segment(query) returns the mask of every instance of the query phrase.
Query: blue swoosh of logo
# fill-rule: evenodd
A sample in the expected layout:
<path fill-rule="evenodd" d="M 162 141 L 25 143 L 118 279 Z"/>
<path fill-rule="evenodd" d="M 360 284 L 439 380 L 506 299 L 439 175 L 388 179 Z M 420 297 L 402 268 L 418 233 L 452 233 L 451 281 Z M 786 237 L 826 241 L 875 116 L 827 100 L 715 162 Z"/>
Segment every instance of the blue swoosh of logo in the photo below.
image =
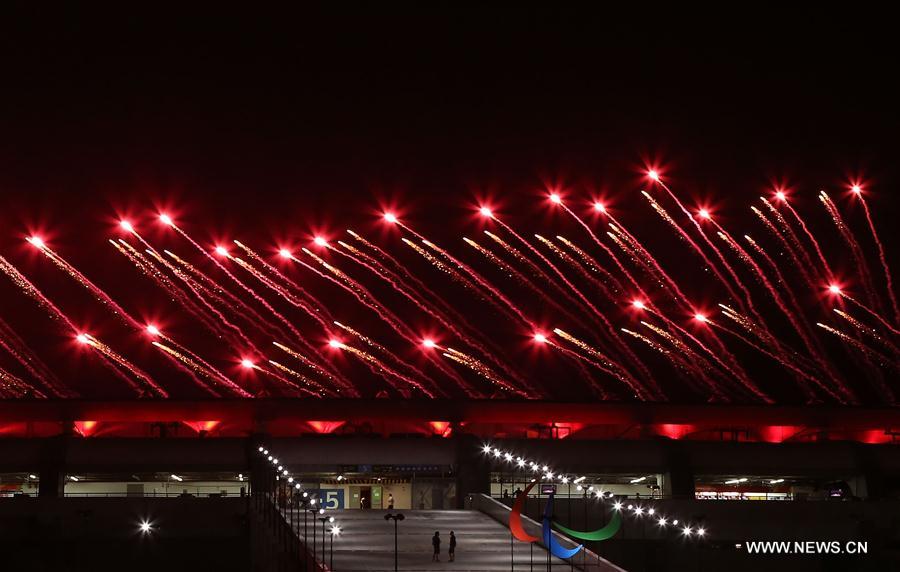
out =
<path fill-rule="evenodd" d="M 542 520 L 543 541 L 550 551 L 552 555 L 558 558 L 565 559 L 571 558 L 583 549 L 583 545 L 579 545 L 571 549 L 567 549 L 560 545 L 552 534 L 551 529 L 551 521 L 553 513 L 554 494 L 550 492 L 545 508 Z"/>

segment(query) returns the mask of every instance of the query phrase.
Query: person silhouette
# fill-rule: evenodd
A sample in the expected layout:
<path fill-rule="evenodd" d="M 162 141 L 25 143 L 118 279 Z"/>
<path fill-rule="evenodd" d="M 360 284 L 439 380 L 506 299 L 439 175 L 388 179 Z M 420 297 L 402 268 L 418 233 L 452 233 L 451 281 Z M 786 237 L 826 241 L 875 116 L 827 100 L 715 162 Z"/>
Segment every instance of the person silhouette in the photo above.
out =
<path fill-rule="evenodd" d="M 441 562 L 439 557 L 440 553 L 440 549 L 441 539 L 437 530 L 432 538 L 433 552 L 432 562 Z"/>
<path fill-rule="evenodd" d="M 455 552 L 457 541 L 454 531 L 450 530 L 450 536 L 448 550 L 449 561 L 452 562 L 455 560 Z"/>

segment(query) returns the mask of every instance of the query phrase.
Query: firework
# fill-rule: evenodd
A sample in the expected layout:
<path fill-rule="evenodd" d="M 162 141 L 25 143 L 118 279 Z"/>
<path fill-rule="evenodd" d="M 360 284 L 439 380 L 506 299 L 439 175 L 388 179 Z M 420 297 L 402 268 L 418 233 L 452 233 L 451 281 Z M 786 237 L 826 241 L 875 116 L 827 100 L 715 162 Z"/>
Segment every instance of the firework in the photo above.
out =
<path fill-rule="evenodd" d="M 558 192 L 549 193 L 550 206 L 565 212 L 562 232 L 523 232 L 485 204 L 478 209 L 486 224 L 487 246 L 465 236 L 460 239 L 476 263 L 455 252 L 453 243 L 439 245 L 393 212 L 383 212 L 383 222 L 400 232 L 405 254 L 394 254 L 350 229 L 347 241 L 314 235 L 308 248 L 282 247 L 271 253 L 291 266 L 278 267 L 244 241 L 203 246 L 164 212 L 158 219 L 200 253 L 194 260 L 152 245 L 129 219 L 118 222 L 125 236 L 109 243 L 209 338 L 226 349 L 219 358 L 233 364 L 237 354 L 246 373 L 255 377 L 253 392 L 230 379 L 208 353 L 189 349 L 206 346 L 178 342 L 157 327 L 131 317 L 110 290 L 103 289 L 36 235 L 27 241 L 132 332 L 137 333 L 211 396 L 355 397 L 369 394 L 367 386 L 345 379 L 343 353 L 369 368 L 379 387 L 402 397 L 545 398 L 555 395 L 553 384 L 533 378 L 511 340 L 531 337 L 531 344 L 552 350 L 601 399 L 621 391 L 634 399 L 659 401 L 691 394 L 719 402 L 749 401 L 771 402 L 780 382 L 796 387 L 808 401 L 860 402 L 866 398 L 856 379 L 865 378 L 880 400 L 894 404 L 900 318 L 888 257 L 861 187 L 850 189 L 863 210 L 868 239 L 861 241 L 834 201 L 823 191 L 817 196 L 853 263 L 853 271 L 836 279 L 820 240 L 781 189 L 749 207 L 767 234 L 754 240 L 747 230 L 731 233 L 708 207 L 691 209 L 657 173 L 648 173 L 656 192 L 640 191 L 665 228 L 673 230 L 686 256 L 669 260 L 652 249 L 642 227 L 626 228 L 602 202 L 591 203 L 597 219 L 582 217 Z M 80 329 L 13 264 L 0 257 L 0 272 L 140 396 L 166 397 L 176 387 L 161 388 L 136 361 Z M 18 370 L 0 369 L 0 397 L 9 398 L 73 395 L 5 321 L 0 321 L 0 347 Z M 334 318 L 357 321 L 360 310 L 386 325 L 371 336 Z M 759 365 L 744 358 L 748 352 L 763 356 L 783 372 L 778 381 L 757 374 Z M 320 284 L 306 285 L 305 272 L 341 296 L 317 294 Z M 269 355 L 273 345 L 296 360 L 283 363 Z M 712 278 L 705 283 L 681 281 L 688 272 Z M 587 234 L 581 245 L 569 232 Z M 721 319 L 709 311 L 718 303 Z M 885 279 L 879 285 L 870 267 Z M 867 253 L 862 243 L 876 246 Z"/>
<path fill-rule="evenodd" d="M 856 197 L 857 196 L 863 209 L 868 226 L 878 252 L 878 256 L 886 281 L 885 287 L 890 301 L 894 317 L 894 322 L 900 326 L 900 310 L 893 287 L 893 282 L 891 270 L 887 260 L 884 246 L 879 236 L 866 200 L 863 195 L 863 191 L 859 185 L 853 185 L 852 190 Z"/>

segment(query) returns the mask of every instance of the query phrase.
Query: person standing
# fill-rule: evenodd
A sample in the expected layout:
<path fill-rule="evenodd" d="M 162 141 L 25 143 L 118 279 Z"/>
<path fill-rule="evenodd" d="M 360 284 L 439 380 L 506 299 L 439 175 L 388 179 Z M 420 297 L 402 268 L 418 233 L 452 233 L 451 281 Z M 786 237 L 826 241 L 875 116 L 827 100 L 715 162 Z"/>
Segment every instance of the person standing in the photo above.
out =
<path fill-rule="evenodd" d="M 439 535 L 439 531 L 435 531 L 433 538 L 432 536 L 433 553 L 432 562 L 440 562 L 439 556 L 440 552 L 440 548 L 441 540 Z"/>
<path fill-rule="evenodd" d="M 451 530 L 450 533 L 449 545 L 448 549 L 449 561 L 452 562 L 455 560 L 455 551 L 457 540 L 454 531 Z"/>
<path fill-rule="evenodd" d="M 394 498 L 392 494 L 393 493 L 389 493 L 388 498 L 388 510 L 394 510 Z"/>

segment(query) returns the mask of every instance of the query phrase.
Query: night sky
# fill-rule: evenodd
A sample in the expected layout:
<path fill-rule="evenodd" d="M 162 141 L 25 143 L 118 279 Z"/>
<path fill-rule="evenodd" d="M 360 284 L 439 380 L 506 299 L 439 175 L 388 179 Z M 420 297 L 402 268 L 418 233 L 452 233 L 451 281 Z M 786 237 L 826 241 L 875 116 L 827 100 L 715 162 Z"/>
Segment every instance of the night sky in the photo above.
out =
<path fill-rule="evenodd" d="M 505 350 L 509 362 L 527 361 L 529 374 L 556 398 L 633 398 L 622 385 L 605 378 L 603 395 L 589 391 L 568 359 L 530 346 L 529 332 L 501 320 L 409 250 L 378 216 L 387 207 L 413 227 L 493 278 L 492 269 L 460 240 L 481 235 L 477 206 L 486 202 L 522 233 L 565 234 L 585 245 L 590 241 L 545 200 L 549 190 L 560 192 L 570 206 L 590 215 L 591 200 L 602 196 L 698 301 L 714 307 L 723 294 L 637 192 L 647 187 L 646 168 L 655 166 L 687 204 L 714 207 L 718 221 L 736 233 L 768 238 L 748 206 L 780 183 L 791 191 L 838 269 L 851 272 L 853 263 L 815 195 L 827 189 L 859 234 L 875 272 L 880 267 L 860 212 L 847 198 L 848 180 L 862 180 L 891 263 L 899 246 L 890 225 L 900 212 L 897 136 L 900 132 L 893 38 L 860 16 L 783 15 L 757 20 L 739 16 L 651 13 L 587 15 L 571 11 L 386 11 L 381 7 L 320 13 L 18 14 L 6 19 L 0 44 L 0 252 L 76 321 L 116 347 L 179 397 L 203 396 L 136 333 L 130 333 L 22 239 L 35 232 L 139 319 L 158 321 L 236 380 L 263 385 L 233 365 L 241 351 L 230 351 L 186 316 L 105 241 L 124 235 L 115 224 L 125 216 L 149 239 L 201 263 L 201 256 L 154 219 L 162 208 L 205 245 L 238 238 L 270 257 L 279 246 L 306 247 L 314 234 L 345 239 L 344 228 L 357 230 L 398 256 Z M 0 314 L 62 379 L 83 394 L 103 399 L 134 395 L 70 341 L 70 336 L 0 275 Z M 339 317 L 423 367 L 418 348 L 399 347 L 373 315 L 310 276 L 296 273 Z M 710 396 L 687 390 L 651 350 L 639 348 L 673 400 L 706 401 Z M 737 353 L 755 377 L 785 376 L 784 371 L 744 348 Z M 384 385 L 358 363 L 341 356 L 346 373 L 359 376 L 369 396 Z M 851 378 L 861 359 L 830 339 L 826 348 Z M 535 320 L 551 329 L 560 323 L 554 311 L 518 293 Z M 778 401 L 805 402 L 803 394 L 780 383 L 768 389 Z M 862 402 L 885 403 L 871 383 L 857 385 Z M 426 316 L 411 311 L 402 315 L 419 331 L 435 327 Z M 623 310 L 609 317 L 619 328 L 636 322 Z M 15 372 L 15 364 L 0 353 L 0 362 Z M 890 383 L 897 372 L 878 368 Z"/>

